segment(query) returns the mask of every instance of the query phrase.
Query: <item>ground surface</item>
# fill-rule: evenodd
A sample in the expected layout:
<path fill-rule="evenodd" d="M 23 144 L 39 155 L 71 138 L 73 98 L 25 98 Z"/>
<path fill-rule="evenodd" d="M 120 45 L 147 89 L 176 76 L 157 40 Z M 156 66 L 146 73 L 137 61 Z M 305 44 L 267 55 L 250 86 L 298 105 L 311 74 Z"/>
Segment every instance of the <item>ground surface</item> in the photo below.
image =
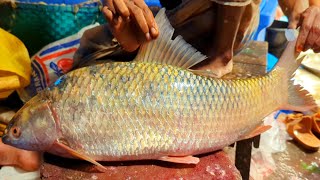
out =
<path fill-rule="evenodd" d="M 115 162 L 102 164 L 108 169 L 108 173 L 100 173 L 95 170 L 94 166 L 88 163 L 76 160 L 65 159 L 49 155 L 44 156 L 46 161 L 40 170 L 42 179 L 54 180 L 57 179 L 99 179 L 162 179 L 220 179 L 222 180 L 227 179 L 231 180 L 236 179 L 241 179 L 240 174 L 224 152 L 218 152 L 200 157 L 200 163 L 196 165 L 186 165 L 176 164 L 158 161 L 141 161 L 119 163 Z"/>
<path fill-rule="evenodd" d="M 273 154 L 273 157 L 275 161 L 276 165 L 276 170 L 271 176 L 266 179 L 270 180 L 274 180 L 293 179 L 317 180 L 319 180 L 320 178 L 320 172 L 315 172 L 313 173 L 305 169 L 302 164 L 305 163 L 308 165 L 312 164 L 310 163 L 316 163 L 319 167 L 320 163 L 320 151 L 314 152 L 307 152 L 302 149 L 301 149 L 294 143 L 290 141 L 288 142 L 287 143 L 287 148 L 285 152 Z"/>

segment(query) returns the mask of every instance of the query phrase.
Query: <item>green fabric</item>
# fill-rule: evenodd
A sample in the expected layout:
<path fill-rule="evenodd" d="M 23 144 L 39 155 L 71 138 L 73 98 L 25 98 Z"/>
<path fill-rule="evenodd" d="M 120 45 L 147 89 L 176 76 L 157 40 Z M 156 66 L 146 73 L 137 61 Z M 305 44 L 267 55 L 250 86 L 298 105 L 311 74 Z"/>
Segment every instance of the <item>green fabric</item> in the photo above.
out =
<path fill-rule="evenodd" d="M 85 26 L 99 22 L 100 24 L 105 22 L 102 14 L 100 10 L 102 7 L 101 3 L 99 4 L 96 3 L 89 6 L 69 5 L 52 5 L 38 4 L 20 3 L 16 3 L 15 7 L 9 3 L 0 4 L 0 27 L 10 32 L 15 35 L 24 42 L 29 51 L 30 56 L 34 54 L 44 46 L 50 43 L 76 33 Z"/>

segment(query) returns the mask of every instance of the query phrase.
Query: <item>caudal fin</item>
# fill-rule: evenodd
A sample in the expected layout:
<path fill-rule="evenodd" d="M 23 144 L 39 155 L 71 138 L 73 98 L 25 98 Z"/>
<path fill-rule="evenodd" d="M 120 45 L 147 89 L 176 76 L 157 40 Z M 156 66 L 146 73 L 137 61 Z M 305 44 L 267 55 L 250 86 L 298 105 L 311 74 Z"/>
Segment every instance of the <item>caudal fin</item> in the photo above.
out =
<path fill-rule="evenodd" d="M 295 51 L 295 48 L 296 40 L 289 42 L 285 50 L 282 54 L 276 66 L 276 67 L 280 68 L 279 67 L 286 71 L 288 78 L 290 79 L 293 77 L 294 73 L 299 67 L 304 57 L 298 57 L 299 54 Z"/>
<path fill-rule="evenodd" d="M 317 106 L 313 98 L 309 93 L 309 92 L 299 85 L 294 85 L 292 79 L 296 70 L 299 68 L 304 57 L 298 57 L 298 55 L 295 49 L 296 40 L 289 42 L 285 50 L 280 58 L 276 68 L 280 68 L 284 71 L 286 72 L 286 80 L 288 83 L 288 102 L 280 109 L 285 109 L 297 111 L 302 111 L 302 112 L 310 110 L 316 107 L 318 107 Z"/>
<path fill-rule="evenodd" d="M 309 93 L 309 92 L 299 85 L 294 85 L 292 80 L 291 79 L 291 84 L 289 84 L 288 92 L 289 92 L 288 100 L 288 104 L 283 107 L 283 109 L 287 109 L 291 110 L 304 112 L 312 109 L 317 107 L 317 105 L 314 100 L 312 96 Z"/>

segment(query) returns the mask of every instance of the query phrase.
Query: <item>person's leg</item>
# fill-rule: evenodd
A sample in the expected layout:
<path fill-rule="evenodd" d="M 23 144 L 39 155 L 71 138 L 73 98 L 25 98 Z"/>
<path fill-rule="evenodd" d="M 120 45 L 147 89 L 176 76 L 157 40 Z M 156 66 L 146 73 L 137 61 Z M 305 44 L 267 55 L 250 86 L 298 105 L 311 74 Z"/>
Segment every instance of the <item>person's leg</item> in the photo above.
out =
<path fill-rule="evenodd" d="M 41 161 L 41 157 L 40 153 L 36 152 L 27 151 L 14 148 L 14 147 L 9 146 L 2 143 L 2 142 L 0 138 L 0 166 L 15 166 L 27 171 L 33 171 L 37 170 L 40 166 Z"/>
<path fill-rule="evenodd" d="M 208 56 L 208 59 L 193 67 L 193 69 L 200 70 L 204 70 L 208 69 L 214 72 L 219 77 L 232 71 L 233 63 L 232 61 L 234 50 L 241 46 L 242 40 L 248 31 L 247 31 L 252 19 L 252 13 L 249 12 L 252 4 L 241 6 L 232 6 L 224 5 L 207 0 L 201 0 L 197 1 L 193 0 L 184 0 L 182 4 L 168 13 L 170 21 L 176 30 L 175 34 L 180 35 L 189 43 L 197 49 Z M 260 0 L 253 1 L 259 4 Z M 225 0 L 221 0 L 222 3 Z"/>
<path fill-rule="evenodd" d="M 219 77 L 220 77 L 232 71 L 232 62 L 234 45 L 242 17 L 246 6 L 241 7 L 233 6 L 228 6 L 216 4 L 215 13 L 213 34 L 210 46 L 209 53 L 208 51 L 209 59 L 201 63 L 194 68 L 200 70 L 207 70 L 207 69 L 211 70 Z"/>
<path fill-rule="evenodd" d="M 5 129 L 5 124 L 7 124 L 10 120 L 14 116 L 15 112 L 5 108 L 0 108 L 0 161 L 0 167 L 3 166 L 15 166 L 20 168 L 26 171 L 33 171 L 37 170 L 40 166 L 41 162 L 41 154 L 37 152 L 34 152 L 22 150 L 6 145 L 2 143 L 1 136 L 3 132 Z"/>

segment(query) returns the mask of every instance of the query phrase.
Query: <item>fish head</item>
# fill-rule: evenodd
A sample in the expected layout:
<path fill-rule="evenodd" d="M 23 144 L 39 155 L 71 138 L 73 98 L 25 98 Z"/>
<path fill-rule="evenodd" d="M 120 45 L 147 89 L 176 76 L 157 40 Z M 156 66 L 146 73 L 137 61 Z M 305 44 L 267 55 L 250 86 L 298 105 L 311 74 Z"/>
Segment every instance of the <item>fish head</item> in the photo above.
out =
<path fill-rule="evenodd" d="M 15 115 L 8 125 L 2 138 L 3 143 L 18 148 L 33 151 L 45 151 L 52 146 L 52 145 L 57 138 L 56 122 L 55 121 L 52 110 L 50 107 L 51 104 L 46 101 L 39 98 L 35 97 L 24 105 Z"/>

